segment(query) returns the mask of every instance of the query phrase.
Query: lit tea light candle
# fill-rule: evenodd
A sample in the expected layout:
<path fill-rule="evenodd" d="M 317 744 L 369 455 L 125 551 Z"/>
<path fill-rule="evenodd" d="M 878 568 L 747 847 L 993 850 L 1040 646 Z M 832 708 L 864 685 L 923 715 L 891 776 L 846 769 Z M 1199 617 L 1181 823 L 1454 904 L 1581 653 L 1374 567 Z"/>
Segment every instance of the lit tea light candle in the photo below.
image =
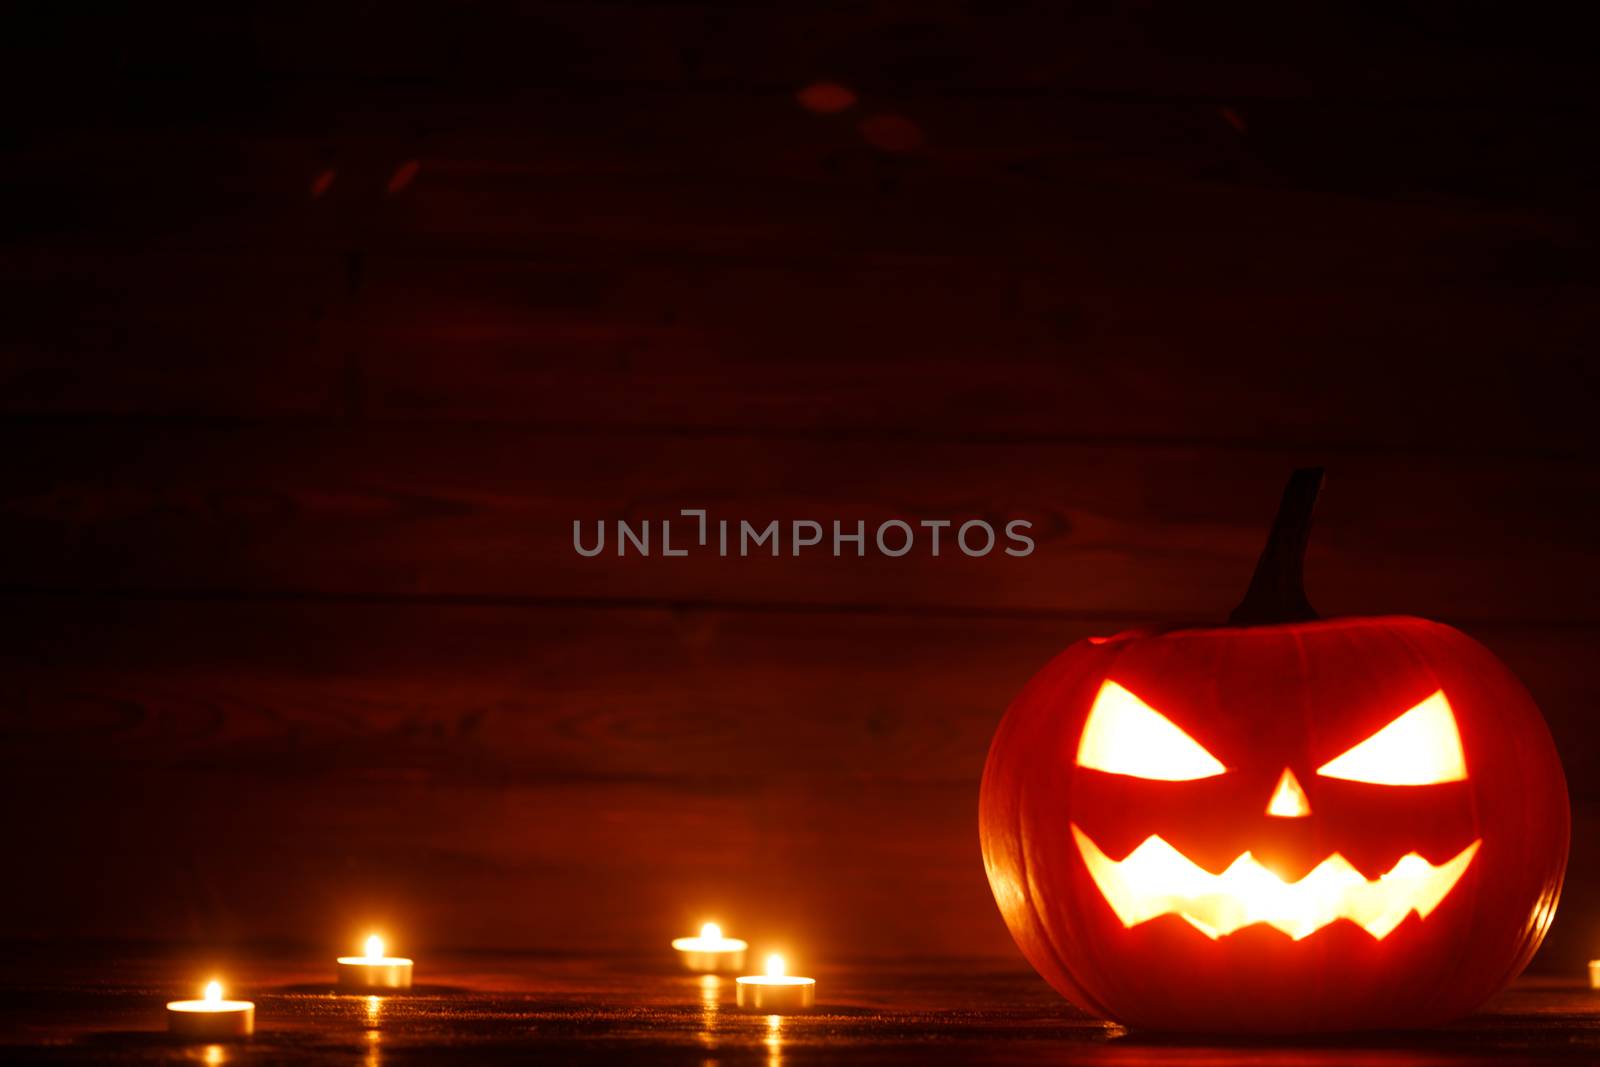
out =
<path fill-rule="evenodd" d="M 1600 960 L 1592 960 L 1588 962 L 1589 987 L 1595 989 L 1600 989 Z"/>
<path fill-rule="evenodd" d="M 732 973 L 743 967 L 748 944 L 743 940 L 724 937 L 721 928 L 715 923 L 708 922 L 702 926 L 699 936 L 676 938 L 672 944 L 685 968 L 696 973 Z"/>
<path fill-rule="evenodd" d="M 338 985 L 343 989 L 364 991 L 409 989 L 412 985 L 413 963 L 412 959 L 385 956 L 384 940 L 376 934 L 366 939 L 366 956 L 338 957 Z"/>
<path fill-rule="evenodd" d="M 736 1002 L 741 1009 L 777 1014 L 782 1014 L 807 1010 L 814 1006 L 816 984 L 814 978 L 790 976 L 785 973 L 785 962 L 780 955 L 770 955 L 767 960 L 767 971 L 765 975 L 741 976 L 736 979 Z"/>
<path fill-rule="evenodd" d="M 249 1036 L 253 1033 L 255 1004 L 249 1001 L 224 1000 L 222 986 L 217 980 L 206 984 L 203 999 L 168 1002 L 166 1006 L 169 1033 L 183 1038 L 208 1041 Z"/>

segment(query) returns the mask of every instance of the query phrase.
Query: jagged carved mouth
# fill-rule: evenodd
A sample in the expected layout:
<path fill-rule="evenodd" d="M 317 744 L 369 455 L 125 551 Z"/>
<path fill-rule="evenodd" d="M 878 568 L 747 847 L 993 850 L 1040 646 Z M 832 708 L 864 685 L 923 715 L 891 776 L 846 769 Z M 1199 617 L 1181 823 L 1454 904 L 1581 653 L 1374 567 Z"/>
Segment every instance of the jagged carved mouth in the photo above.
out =
<path fill-rule="evenodd" d="M 1259 922 L 1275 928 L 1297 941 L 1339 919 L 1348 919 L 1379 940 L 1389 935 L 1413 910 L 1424 920 L 1452 890 L 1472 861 L 1481 843 L 1481 838 L 1438 867 L 1413 851 L 1376 879 L 1368 880 L 1340 854 L 1334 853 L 1297 881 L 1286 882 L 1245 851 L 1220 874 L 1213 874 L 1194 863 L 1160 837 L 1152 834 L 1121 861 L 1112 860 L 1074 823 L 1072 831 L 1081 854 L 1096 885 L 1126 928 L 1169 914 L 1178 915 L 1213 940 Z"/>

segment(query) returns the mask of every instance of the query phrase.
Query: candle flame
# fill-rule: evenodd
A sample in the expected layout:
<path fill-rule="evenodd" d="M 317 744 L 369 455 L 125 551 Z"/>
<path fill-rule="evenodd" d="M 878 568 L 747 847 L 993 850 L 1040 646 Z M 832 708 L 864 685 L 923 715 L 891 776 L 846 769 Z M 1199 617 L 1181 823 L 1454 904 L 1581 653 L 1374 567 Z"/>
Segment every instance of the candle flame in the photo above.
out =
<path fill-rule="evenodd" d="M 721 940 L 723 935 L 719 924 L 708 922 L 701 927 L 700 934 L 701 938 L 708 940 Z"/>
<path fill-rule="evenodd" d="M 203 999 L 210 1004 L 216 1004 L 222 1002 L 222 986 L 220 982 L 214 980 L 207 983 L 205 987 Z"/>
<path fill-rule="evenodd" d="M 768 955 L 766 962 L 767 974 L 768 977 L 783 977 L 785 974 L 785 962 L 782 956 L 777 954 Z"/>
<path fill-rule="evenodd" d="M 369 959 L 379 959 L 384 957 L 385 949 L 385 945 L 381 936 L 374 934 L 367 939 L 365 947 L 366 951 L 366 957 Z"/>

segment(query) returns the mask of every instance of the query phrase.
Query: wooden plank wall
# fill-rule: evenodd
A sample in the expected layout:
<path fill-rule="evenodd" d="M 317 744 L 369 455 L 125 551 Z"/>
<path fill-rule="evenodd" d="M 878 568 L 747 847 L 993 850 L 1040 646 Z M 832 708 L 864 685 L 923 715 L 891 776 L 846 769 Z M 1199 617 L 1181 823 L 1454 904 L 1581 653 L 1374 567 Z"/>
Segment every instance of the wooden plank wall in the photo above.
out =
<path fill-rule="evenodd" d="M 1028 675 L 1069 640 L 1141 622 L 1220 617 L 1240 594 L 1285 471 L 1307 461 L 1332 468 L 1309 567 L 1312 597 L 1326 613 L 1406 611 L 1458 623 L 1503 655 L 1544 706 L 1566 760 L 1578 817 L 1570 892 L 1542 966 L 1571 967 L 1600 943 L 1596 702 L 1597 564 L 1593 105 L 1578 52 L 1557 26 L 1450 7 L 1192 13 L 879 4 L 782 11 L 601 4 L 353 14 L 308 7 L 207 15 L 172 36 L 130 14 L 40 27 L 6 46 L 15 99 L 42 101 L 9 127 L 0 182 L 14 217 L 0 262 L 0 545 L 0 750 L 13 872 L 0 889 L 0 937 L 129 937 L 336 942 L 377 921 L 418 945 L 624 948 L 656 943 L 708 913 L 818 954 L 1011 954 L 983 879 L 975 835 L 976 782 L 997 717 Z M 572 520 L 661 519 L 687 506 L 732 519 L 1030 518 L 1039 548 L 1030 558 L 578 558 Z M 794 93 L 827 76 L 861 97 L 842 114 L 810 114 Z M 889 116 L 906 144 L 874 148 L 862 120 Z"/>

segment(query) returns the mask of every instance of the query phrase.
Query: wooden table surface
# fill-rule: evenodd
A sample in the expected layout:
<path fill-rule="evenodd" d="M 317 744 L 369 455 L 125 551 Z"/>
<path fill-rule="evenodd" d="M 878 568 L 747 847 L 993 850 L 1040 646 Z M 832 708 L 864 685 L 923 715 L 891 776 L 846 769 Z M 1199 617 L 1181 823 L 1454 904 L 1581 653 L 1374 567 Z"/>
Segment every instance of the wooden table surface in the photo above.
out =
<path fill-rule="evenodd" d="M 419 1062 L 596 1062 L 718 1064 L 880 1063 L 1344 1064 L 1588 1063 L 1600 1060 L 1600 998 L 1575 979 L 1525 978 L 1480 1015 L 1440 1030 L 1291 1043 L 1274 1040 L 1235 1042 L 1142 1035 L 1081 1015 L 1032 974 L 1002 963 L 953 960 L 819 965 L 819 1010 L 806 1016 L 745 1015 L 734 1008 L 732 982 L 677 974 L 667 961 L 616 956 L 456 955 L 420 960 L 423 983 L 410 995 L 378 999 L 332 993 L 330 970 L 303 953 L 221 960 L 176 952 L 43 951 L 9 951 L 0 970 L 0 1058 L 9 1063 L 389 1064 Z M 229 995 L 245 995 L 257 1002 L 258 1033 L 250 1042 L 221 1045 L 175 1043 L 165 1035 L 162 1005 L 214 970 L 230 979 Z"/>

